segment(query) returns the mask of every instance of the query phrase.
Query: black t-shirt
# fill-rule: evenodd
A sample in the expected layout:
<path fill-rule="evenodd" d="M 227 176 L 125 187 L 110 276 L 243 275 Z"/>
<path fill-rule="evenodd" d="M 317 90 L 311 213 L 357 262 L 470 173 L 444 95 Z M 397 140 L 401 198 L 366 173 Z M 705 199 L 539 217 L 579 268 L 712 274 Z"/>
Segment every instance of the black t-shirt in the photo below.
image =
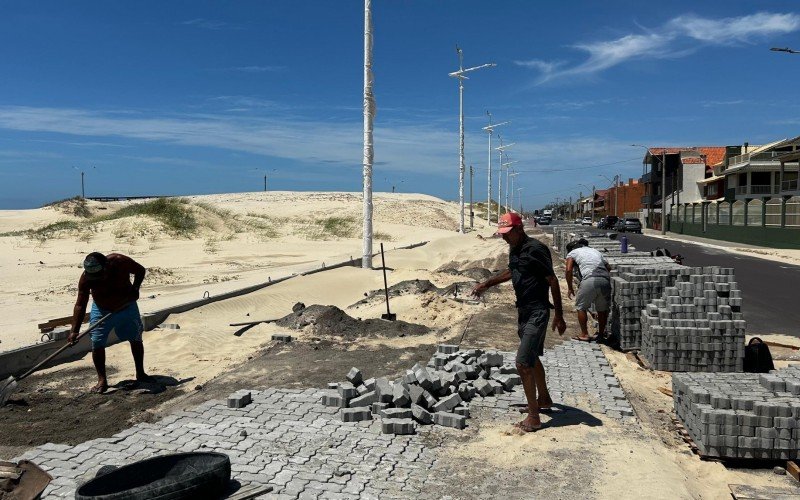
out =
<path fill-rule="evenodd" d="M 521 308 L 552 308 L 549 299 L 549 284 L 546 278 L 554 275 L 551 255 L 547 246 L 533 238 L 527 237 L 520 245 L 510 250 L 509 259 L 509 268 L 512 274 L 512 281 L 516 296 L 516 307 Z"/>

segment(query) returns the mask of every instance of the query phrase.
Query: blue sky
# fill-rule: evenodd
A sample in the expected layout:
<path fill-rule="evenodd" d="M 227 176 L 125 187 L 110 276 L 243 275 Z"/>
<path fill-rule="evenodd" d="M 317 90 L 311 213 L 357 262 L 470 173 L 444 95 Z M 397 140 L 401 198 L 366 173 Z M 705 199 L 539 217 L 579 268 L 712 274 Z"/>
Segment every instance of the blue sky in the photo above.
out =
<path fill-rule="evenodd" d="M 29 207 L 80 193 L 80 170 L 85 170 L 87 196 L 179 194 L 262 190 L 265 171 L 274 190 L 361 190 L 363 1 L 219 2 L 201 1 L 6 1 L 0 7 L 0 209 Z M 526 207 L 537 207 L 556 197 L 576 197 L 583 184 L 609 185 L 604 176 L 639 177 L 643 152 L 628 145 L 713 145 L 754 144 L 800 135 L 800 56 L 768 51 L 773 46 L 800 48 L 800 5 L 795 1 L 622 1 L 507 2 L 373 0 L 375 92 L 378 110 L 375 123 L 375 189 L 422 192 L 450 199 L 458 198 L 458 83 L 447 74 L 457 68 L 456 43 L 463 47 L 465 67 L 494 61 L 498 66 L 474 73 L 465 85 L 466 161 L 476 167 L 475 198 L 486 199 L 487 109 L 497 121 L 512 121 L 498 130 L 510 147 Z"/>

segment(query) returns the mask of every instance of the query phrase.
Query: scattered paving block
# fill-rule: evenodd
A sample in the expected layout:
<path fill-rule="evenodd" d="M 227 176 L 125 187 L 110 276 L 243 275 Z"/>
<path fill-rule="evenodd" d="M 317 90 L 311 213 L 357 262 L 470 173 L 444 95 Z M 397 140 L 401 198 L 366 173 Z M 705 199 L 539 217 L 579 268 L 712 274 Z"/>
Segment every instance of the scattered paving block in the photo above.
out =
<path fill-rule="evenodd" d="M 407 435 L 415 433 L 415 424 L 413 420 L 409 419 L 382 419 L 381 423 L 382 433 L 386 434 Z"/>
<path fill-rule="evenodd" d="M 437 346 L 437 353 L 444 354 L 453 354 L 457 352 L 459 350 L 457 345 L 451 345 L 441 344 Z"/>
<path fill-rule="evenodd" d="M 363 385 L 364 385 L 371 391 L 375 390 L 376 383 L 376 379 L 374 378 L 370 378 L 365 380 L 364 379 Z"/>
<path fill-rule="evenodd" d="M 478 364 L 486 368 L 495 367 L 499 367 L 503 365 L 503 358 L 502 354 L 494 352 L 490 352 L 482 355 L 478 358 Z"/>
<path fill-rule="evenodd" d="M 493 380 L 499 382 L 503 387 L 506 391 L 510 391 L 517 385 L 521 384 L 521 379 L 519 375 L 513 374 L 501 374 L 498 372 L 493 378 Z"/>
<path fill-rule="evenodd" d="M 433 424 L 433 418 L 432 414 L 419 405 L 413 404 L 411 406 L 411 410 L 413 418 L 418 422 L 422 424 Z"/>
<path fill-rule="evenodd" d="M 332 389 L 334 390 L 338 389 L 339 383 L 337 382 L 332 382 L 327 384 L 328 388 L 328 389 Z"/>
<path fill-rule="evenodd" d="M 389 407 L 389 403 L 376 402 L 372 404 L 371 408 L 371 412 L 374 414 L 379 414 L 380 416 L 380 412 L 384 409 Z"/>
<path fill-rule="evenodd" d="M 494 388 L 489 381 L 481 378 L 475 381 L 473 385 L 477 392 L 480 396 L 485 397 L 490 395 L 494 393 Z"/>
<path fill-rule="evenodd" d="M 367 420 L 372 420 L 372 415 L 369 408 L 345 408 L 340 411 L 341 419 L 344 422 L 357 422 Z"/>
<path fill-rule="evenodd" d="M 284 342 L 292 342 L 293 338 L 291 335 L 285 334 L 274 334 L 271 336 L 272 340 Z"/>
<path fill-rule="evenodd" d="M 392 402 L 395 407 L 400 408 L 404 408 L 409 406 L 411 402 L 410 393 L 406 388 L 396 383 L 393 387 L 393 397 Z"/>
<path fill-rule="evenodd" d="M 412 418 L 413 414 L 411 408 L 385 408 L 379 413 L 381 417 L 385 418 L 404 419 L 408 419 Z"/>
<path fill-rule="evenodd" d="M 378 401 L 376 393 L 374 391 L 370 391 L 360 396 L 350 399 L 348 403 L 350 407 L 369 407 Z"/>
<path fill-rule="evenodd" d="M 388 379 L 382 377 L 376 379 L 375 390 L 376 395 L 379 401 L 389 403 L 391 403 L 393 398 L 393 393 L 391 384 L 389 383 Z"/>
<path fill-rule="evenodd" d="M 443 398 L 431 408 L 435 412 L 448 412 L 460 404 L 462 401 L 458 394 L 453 394 L 444 398 Z"/>
<path fill-rule="evenodd" d="M 412 404 L 423 405 L 427 405 L 424 395 L 426 391 L 421 387 L 417 385 L 412 385 L 408 388 L 410 401 Z"/>
<path fill-rule="evenodd" d="M 470 408 L 466 406 L 457 406 L 457 407 L 453 409 L 452 413 L 463 416 L 463 417 L 468 418 L 470 417 Z"/>
<path fill-rule="evenodd" d="M 344 408 L 348 408 L 348 400 L 344 399 L 338 394 L 327 394 L 322 396 L 321 403 L 325 406 Z"/>
<path fill-rule="evenodd" d="M 366 387 L 366 386 L 362 384 L 356 388 L 359 396 L 362 396 L 367 393 L 370 392 L 370 389 Z"/>
<path fill-rule="evenodd" d="M 239 390 L 228 396 L 227 400 L 227 404 L 228 408 L 242 408 L 246 406 L 252 402 L 251 392 L 246 390 Z"/>
<path fill-rule="evenodd" d="M 433 414 L 435 424 L 460 429 L 464 429 L 466 426 L 466 419 L 464 416 L 453 413 L 445 412 L 437 412 Z"/>
<path fill-rule="evenodd" d="M 364 379 L 361 372 L 358 368 L 354 367 L 348 372 L 346 377 L 348 381 L 356 387 L 362 384 Z"/>
<path fill-rule="evenodd" d="M 347 382 L 339 383 L 338 391 L 339 395 L 343 398 L 347 400 L 357 397 L 359 395 L 357 390 L 351 383 Z"/>
<path fill-rule="evenodd" d="M 494 395 L 499 395 L 504 393 L 505 391 L 502 384 L 499 382 L 495 380 L 489 380 L 488 382 L 492 388 L 492 391 Z"/>

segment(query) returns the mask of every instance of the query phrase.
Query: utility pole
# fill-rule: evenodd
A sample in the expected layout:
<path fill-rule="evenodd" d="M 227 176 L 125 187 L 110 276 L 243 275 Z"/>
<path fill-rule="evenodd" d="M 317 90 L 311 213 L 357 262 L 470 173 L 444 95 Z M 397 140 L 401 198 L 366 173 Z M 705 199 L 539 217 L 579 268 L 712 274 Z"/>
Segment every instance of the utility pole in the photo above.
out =
<path fill-rule="evenodd" d="M 492 124 L 492 114 L 487 110 L 487 114 L 489 119 L 489 125 L 482 129 L 488 132 L 489 138 L 488 163 L 487 186 L 487 225 L 491 225 L 491 200 L 492 178 L 492 135 L 495 127 L 511 123 L 508 121 L 496 124 Z M 498 211 L 499 209 L 499 197 L 498 199 Z M 499 134 L 497 138 L 500 138 Z"/>
<path fill-rule="evenodd" d="M 373 92 L 372 55 L 373 41 L 371 7 L 371 0 L 364 0 L 364 58 L 363 125 L 363 240 L 362 269 L 372 269 L 372 238 L 373 234 L 372 219 L 373 212 L 372 191 L 372 170 L 374 157 L 373 142 L 373 122 L 375 111 L 375 102 Z"/>
<path fill-rule="evenodd" d="M 266 193 L 267 189 L 267 175 L 264 175 L 264 190 Z"/>
<path fill-rule="evenodd" d="M 85 172 L 83 171 L 81 171 L 81 196 L 84 200 L 85 198 L 85 191 L 84 182 Z"/>
<path fill-rule="evenodd" d="M 595 205 L 596 189 L 594 184 L 593 183 L 592 189 L 591 210 L 591 219 L 592 225 L 594 225 L 595 219 Z"/>
<path fill-rule="evenodd" d="M 459 70 L 448 75 L 458 79 L 459 83 L 459 181 L 459 198 L 460 212 L 459 233 L 465 233 L 464 200 L 464 183 L 465 169 L 464 146 L 464 121 L 463 98 L 463 80 L 468 78 L 464 75 L 469 72 L 488 67 L 493 67 L 497 64 L 491 63 L 465 69 L 463 67 L 463 51 L 457 46 L 456 48 L 459 59 Z"/>
<path fill-rule="evenodd" d="M 473 179 L 474 173 L 472 164 L 469 168 L 470 174 L 470 187 L 469 202 L 470 224 L 471 230 L 474 226 L 474 222 L 473 199 Z"/>
<path fill-rule="evenodd" d="M 665 149 L 662 149 L 662 197 L 661 228 L 661 234 L 664 235 L 666 234 L 666 226 L 665 207 L 666 195 L 665 191 L 666 185 L 666 174 L 665 153 Z"/>

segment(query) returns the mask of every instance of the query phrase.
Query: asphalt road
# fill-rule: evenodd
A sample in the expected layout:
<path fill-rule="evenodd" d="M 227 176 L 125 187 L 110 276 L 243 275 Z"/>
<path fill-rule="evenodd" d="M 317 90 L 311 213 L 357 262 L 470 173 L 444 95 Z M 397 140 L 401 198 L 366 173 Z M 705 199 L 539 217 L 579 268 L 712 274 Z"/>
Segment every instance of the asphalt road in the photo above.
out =
<path fill-rule="evenodd" d="M 657 248 L 667 248 L 672 255 L 679 253 L 684 257 L 683 264 L 689 266 L 718 266 L 734 268 L 736 280 L 742 292 L 743 300 L 742 308 L 747 325 L 747 334 L 762 334 L 777 333 L 800 337 L 800 294 L 796 287 L 800 286 L 800 266 L 738 254 L 697 244 L 668 240 L 637 234 L 626 234 L 631 244 L 639 251 L 651 251 Z"/>

